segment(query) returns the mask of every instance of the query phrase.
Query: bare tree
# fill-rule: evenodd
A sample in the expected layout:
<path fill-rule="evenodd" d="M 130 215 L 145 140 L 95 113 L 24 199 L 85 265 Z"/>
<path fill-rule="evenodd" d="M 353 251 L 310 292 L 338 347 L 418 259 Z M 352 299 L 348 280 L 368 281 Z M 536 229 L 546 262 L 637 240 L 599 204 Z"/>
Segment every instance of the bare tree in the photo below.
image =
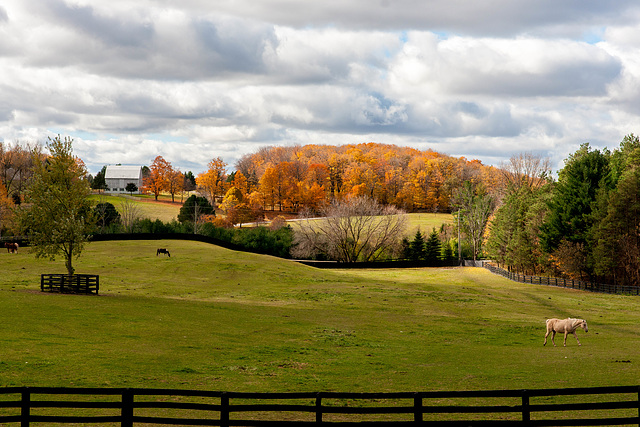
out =
<path fill-rule="evenodd" d="M 535 190 L 545 184 L 551 173 L 550 159 L 531 152 L 526 152 L 512 156 L 507 163 L 502 163 L 500 168 L 508 190 L 516 191 L 523 186 L 527 186 Z"/>
<path fill-rule="evenodd" d="M 364 197 L 358 197 L 340 201 L 335 201 L 321 209 L 321 218 L 313 219 L 304 213 L 296 231 L 294 256 L 302 257 L 323 254 L 330 258 L 341 262 L 374 261 L 390 251 L 395 250 L 404 234 L 407 219 L 405 213 L 392 206 L 382 206 L 372 199 Z"/>
<path fill-rule="evenodd" d="M 120 204 L 120 208 L 121 222 L 126 232 L 133 233 L 133 227 L 136 221 L 141 216 L 140 209 L 135 203 L 130 200 L 125 198 Z"/>

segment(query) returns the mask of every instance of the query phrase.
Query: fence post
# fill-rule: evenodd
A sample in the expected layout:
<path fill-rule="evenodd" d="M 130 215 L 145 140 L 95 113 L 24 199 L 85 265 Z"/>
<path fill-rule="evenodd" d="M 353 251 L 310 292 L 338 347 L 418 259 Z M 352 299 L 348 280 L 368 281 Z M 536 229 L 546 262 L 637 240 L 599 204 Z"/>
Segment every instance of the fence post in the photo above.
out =
<path fill-rule="evenodd" d="M 121 427 L 133 427 L 133 414 L 134 394 L 132 389 L 125 389 L 122 393 L 121 421 Z"/>
<path fill-rule="evenodd" d="M 315 406 L 316 410 L 315 415 L 316 413 L 316 423 L 322 423 L 323 414 L 322 409 L 322 398 L 320 393 L 317 393 L 316 398 Z"/>
<path fill-rule="evenodd" d="M 28 427 L 30 424 L 30 416 L 31 394 L 29 390 L 25 387 L 21 397 L 21 427 Z"/>
<path fill-rule="evenodd" d="M 530 401 L 529 394 L 527 390 L 522 390 L 522 420 L 525 425 L 527 425 L 531 422 L 530 415 Z"/>
<path fill-rule="evenodd" d="M 423 398 L 416 394 L 414 398 L 414 422 L 418 424 L 423 422 L 423 417 L 422 406 Z"/>
<path fill-rule="evenodd" d="M 223 392 L 221 398 L 220 421 L 220 426 L 223 427 L 229 427 L 229 398 L 227 394 L 227 392 Z"/>
<path fill-rule="evenodd" d="M 640 426 L 640 385 L 638 388 L 638 426 Z"/>

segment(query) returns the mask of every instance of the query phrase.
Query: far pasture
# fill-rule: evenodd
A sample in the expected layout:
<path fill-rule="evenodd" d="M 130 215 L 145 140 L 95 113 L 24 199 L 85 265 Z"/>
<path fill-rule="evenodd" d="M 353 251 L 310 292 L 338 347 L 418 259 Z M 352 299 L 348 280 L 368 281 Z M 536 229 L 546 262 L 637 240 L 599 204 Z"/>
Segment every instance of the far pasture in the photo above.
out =
<path fill-rule="evenodd" d="M 320 270 L 273 257 L 237 252 L 199 242 L 163 240 L 158 241 L 91 242 L 77 262 L 77 273 L 100 274 L 100 296 L 47 294 L 39 292 L 39 274 L 64 272 L 64 262 L 36 259 L 26 249 L 17 254 L 0 253 L 0 302 L 0 380 L 4 386 L 45 386 L 150 387 L 243 391 L 403 391 L 585 387 L 637 384 L 640 377 L 640 297 L 609 295 L 512 282 L 479 268 L 434 268 L 371 270 Z M 578 331 L 582 347 L 570 339 L 565 347 L 543 347 L 546 317 L 580 317 L 589 321 L 589 332 Z M 171 250 L 171 258 L 155 255 L 158 248 Z"/>
<path fill-rule="evenodd" d="M 133 196 L 126 194 L 117 195 L 109 194 L 93 194 L 92 199 L 95 204 L 107 202 L 113 204 L 117 211 L 121 212 L 121 205 L 125 200 L 135 205 L 139 212 L 141 218 L 148 218 L 154 220 L 159 219 L 164 222 L 169 222 L 177 219 L 181 205 L 179 196 L 173 204 L 170 198 L 163 197 L 162 199 L 156 202 L 153 197 L 137 195 Z"/>

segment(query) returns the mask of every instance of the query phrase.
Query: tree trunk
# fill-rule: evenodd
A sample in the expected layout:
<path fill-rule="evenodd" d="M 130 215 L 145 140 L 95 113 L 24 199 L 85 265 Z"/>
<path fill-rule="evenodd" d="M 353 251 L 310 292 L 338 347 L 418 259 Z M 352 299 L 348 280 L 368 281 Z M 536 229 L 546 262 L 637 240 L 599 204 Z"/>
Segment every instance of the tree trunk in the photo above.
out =
<path fill-rule="evenodd" d="M 68 275 L 71 276 L 74 274 L 74 269 L 72 265 L 73 251 L 73 244 L 71 244 L 69 250 L 66 254 L 66 260 L 65 265 L 67 269 Z"/>

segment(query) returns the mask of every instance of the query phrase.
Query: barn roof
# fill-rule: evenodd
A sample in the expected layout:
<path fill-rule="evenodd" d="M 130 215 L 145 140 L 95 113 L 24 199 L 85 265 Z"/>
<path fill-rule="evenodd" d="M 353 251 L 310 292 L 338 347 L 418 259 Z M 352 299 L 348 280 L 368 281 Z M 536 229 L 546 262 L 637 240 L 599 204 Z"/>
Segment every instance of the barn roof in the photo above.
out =
<path fill-rule="evenodd" d="M 120 179 L 139 179 L 141 171 L 141 166 L 114 166 L 110 165 L 106 167 L 105 179 L 109 178 Z"/>

